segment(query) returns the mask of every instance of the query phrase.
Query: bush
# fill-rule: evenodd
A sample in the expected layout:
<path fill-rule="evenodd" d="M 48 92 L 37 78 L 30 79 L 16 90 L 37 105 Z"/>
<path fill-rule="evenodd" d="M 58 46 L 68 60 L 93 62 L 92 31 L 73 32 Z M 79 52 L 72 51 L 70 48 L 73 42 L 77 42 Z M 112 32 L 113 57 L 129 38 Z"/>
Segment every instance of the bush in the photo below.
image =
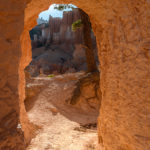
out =
<path fill-rule="evenodd" d="M 76 29 L 79 28 L 82 26 L 82 22 L 80 18 L 79 20 L 75 21 L 72 25 L 72 30 L 74 31 L 78 30 Z"/>
<path fill-rule="evenodd" d="M 55 76 L 54 74 L 47 75 L 49 76 L 47 77 L 51 78 Z"/>

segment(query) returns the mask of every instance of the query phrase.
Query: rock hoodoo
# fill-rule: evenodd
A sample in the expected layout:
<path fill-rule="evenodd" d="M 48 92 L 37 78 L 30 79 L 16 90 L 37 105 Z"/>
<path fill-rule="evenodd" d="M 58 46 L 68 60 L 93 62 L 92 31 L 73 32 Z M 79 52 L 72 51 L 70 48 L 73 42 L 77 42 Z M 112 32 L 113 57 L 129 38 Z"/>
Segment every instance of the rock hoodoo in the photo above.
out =
<path fill-rule="evenodd" d="M 83 38 L 83 27 L 81 27 L 75 31 L 72 30 L 72 25 L 73 23 L 81 18 L 80 12 L 78 8 L 75 8 L 71 11 L 64 11 L 63 13 L 63 17 L 61 18 L 54 18 L 50 16 L 49 21 L 50 22 L 42 21 L 41 19 L 41 23 L 31 30 L 30 33 L 32 48 L 32 61 L 28 67 L 26 69 L 31 75 L 32 76 L 37 76 L 40 74 L 62 74 L 66 72 L 74 72 L 83 70 L 85 71 L 87 70 L 86 57 L 85 46 L 86 48 Z M 95 60 L 98 65 L 97 48 L 96 43 L 96 39 L 93 32 L 92 31 L 91 26 L 90 29 L 91 36 L 93 47 L 92 51 L 94 51 L 95 56 Z"/>
<path fill-rule="evenodd" d="M 99 124 L 99 140 L 101 147 L 107 150 L 150 150 L 150 121 L 149 117 L 150 111 L 150 55 L 150 26 L 150 1 L 148 0 L 94 0 L 43 0 L 24 0 L 20 1 L 12 0 L 0 0 L 0 30 L 1 34 L 0 39 L 0 149 L 12 149 L 21 150 L 25 149 L 25 145 L 30 141 L 32 128 L 28 121 L 23 103 L 25 92 L 24 68 L 28 65 L 31 59 L 31 46 L 30 42 L 29 31 L 35 26 L 37 15 L 42 11 L 49 7 L 50 4 L 55 3 L 71 3 L 84 10 L 89 15 L 96 38 L 98 47 L 98 55 L 100 60 L 101 80 L 100 86 L 102 94 L 102 101 L 100 111 L 100 115 L 98 120 Z"/>
<path fill-rule="evenodd" d="M 31 41 L 32 39 L 32 45 L 33 49 L 38 46 L 38 44 L 44 45 L 49 44 L 49 45 L 54 44 L 65 44 L 66 47 L 65 47 L 67 50 L 67 45 L 74 44 L 83 44 L 83 32 L 81 27 L 78 32 L 73 32 L 72 29 L 72 23 L 80 19 L 81 19 L 81 17 L 78 8 L 74 8 L 73 11 L 64 11 L 63 13 L 63 17 L 61 18 L 53 18 L 51 15 L 49 18 L 49 22 L 47 23 L 42 23 L 38 25 L 30 31 Z M 93 41 L 95 41 L 94 35 L 92 31 L 91 34 L 93 38 Z M 96 47 L 96 44 L 95 45 Z"/>

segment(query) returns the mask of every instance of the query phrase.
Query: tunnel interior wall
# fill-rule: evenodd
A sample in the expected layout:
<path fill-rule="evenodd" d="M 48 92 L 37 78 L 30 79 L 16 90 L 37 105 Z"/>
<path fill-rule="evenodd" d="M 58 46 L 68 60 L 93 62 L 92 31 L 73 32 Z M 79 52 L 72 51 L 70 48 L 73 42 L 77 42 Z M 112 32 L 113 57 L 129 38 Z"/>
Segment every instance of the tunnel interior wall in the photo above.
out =
<path fill-rule="evenodd" d="M 31 59 L 31 49 L 30 40 L 28 32 L 31 28 L 35 26 L 37 17 L 40 12 L 47 9 L 51 3 L 71 3 L 84 10 L 89 15 L 97 41 L 100 64 L 101 75 L 100 78 L 101 82 L 102 100 L 100 111 L 100 115 L 98 120 L 99 126 L 98 128 L 100 145 L 106 150 L 150 150 L 150 118 L 150 90 L 150 34 L 150 0 L 91 0 L 77 0 L 79 1 L 71 0 L 25 0 L 21 1 L 11 0 L 2 0 L 0 3 L 1 16 L 0 14 L 0 29 L 1 33 L 0 40 L 0 149 L 25 149 L 25 145 L 30 141 L 32 128 L 28 121 L 23 102 L 24 98 L 24 88 L 25 86 L 24 71 L 25 66 L 27 66 Z M 17 125 L 21 123 L 21 128 Z"/>

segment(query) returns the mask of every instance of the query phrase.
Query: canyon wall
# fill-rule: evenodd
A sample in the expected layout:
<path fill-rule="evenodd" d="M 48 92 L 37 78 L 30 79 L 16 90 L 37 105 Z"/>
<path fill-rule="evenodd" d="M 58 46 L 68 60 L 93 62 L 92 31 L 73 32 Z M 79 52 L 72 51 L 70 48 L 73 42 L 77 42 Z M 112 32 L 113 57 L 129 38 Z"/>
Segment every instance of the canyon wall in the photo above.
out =
<path fill-rule="evenodd" d="M 1 33 L 0 40 L 0 99 L 0 149 L 10 149 L 23 150 L 25 144 L 23 137 L 24 134 L 26 142 L 30 137 L 30 127 L 26 118 L 23 101 L 24 95 L 24 75 L 23 70 L 30 60 L 31 53 L 30 52 L 31 48 L 29 44 L 26 44 L 30 41 L 29 38 L 28 31 L 35 26 L 37 15 L 42 11 L 48 8 L 51 3 L 72 3 L 85 11 L 90 17 L 95 35 L 96 35 L 98 48 L 99 57 L 101 64 L 101 81 L 102 101 L 100 111 L 100 115 L 98 120 L 99 124 L 99 140 L 101 147 L 107 150 L 150 150 L 150 94 L 150 49 L 150 1 L 148 0 L 95 0 L 50 0 L 28 0 L 24 1 L 8 0 L 0 0 L 0 29 Z M 17 129 L 20 118 L 22 123 L 22 132 L 19 125 Z"/>
<path fill-rule="evenodd" d="M 74 44 L 83 44 L 83 32 L 82 28 L 75 32 L 72 31 L 72 23 L 80 19 L 81 19 L 80 14 L 78 9 L 77 8 L 75 9 L 72 10 L 74 11 L 66 12 L 63 13 L 63 17 L 60 30 L 61 32 L 61 42 L 67 41 L 65 42 L 71 42 Z M 67 37 L 66 39 L 64 38 Z M 72 38 L 72 41 L 71 40 Z"/>
<path fill-rule="evenodd" d="M 28 71 L 31 76 L 45 75 L 54 74 L 61 74 L 70 72 L 85 71 L 87 70 L 87 66 L 84 40 L 83 39 L 83 28 L 82 26 L 75 31 L 72 30 L 72 25 L 73 23 L 81 18 L 80 12 L 78 8 L 75 8 L 71 11 L 64 11 L 63 14 L 62 18 L 58 17 L 54 17 L 54 19 L 51 15 L 48 22 L 46 24 L 43 20 L 43 23 L 39 24 L 33 28 L 30 32 L 31 41 L 32 47 L 32 60 L 30 64 L 26 69 L 27 73 Z M 95 61 L 98 67 L 98 63 L 99 65 L 97 54 L 96 39 L 92 30 L 90 26 L 90 30 L 92 42 L 92 50 L 94 51 L 95 57 Z"/>
<path fill-rule="evenodd" d="M 83 41 L 83 32 L 82 27 L 78 29 L 76 30 L 78 31 L 72 31 L 72 26 L 73 22 L 77 21 L 77 20 L 81 19 L 79 10 L 77 9 L 79 8 L 75 8 L 71 11 L 64 11 L 63 14 L 62 18 L 49 16 L 49 22 L 47 23 L 43 23 L 38 25 L 30 31 L 30 35 L 32 40 L 32 48 L 36 48 L 38 44 L 39 41 L 41 45 L 42 44 L 45 45 L 60 44 L 65 44 L 67 49 L 67 45 L 74 44 L 84 44 Z M 94 35 L 92 31 L 91 30 L 91 35 L 93 39 L 93 43 L 96 41 Z M 96 45 L 94 44 L 95 46 L 96 48 Z"/>
<path fill-rule="evenodd" d="M 22 33 L 24 26 L 23 21 L 24 23 L 24 16 L 25 2 L 21 1 L 20 2 L 6 1 L 2 1 L 4 0 L 0 1 L 0 23 L 1 21 L 0 30 L 1 35 L 0 38 L 0 92 L 0 149 L 25 149 L 24 135 L 21 129 L 20 120 L 19 118 L 20 114 L 20 109 L 19 84 L 19 69 L 21 53 L 21 49 L 20 36 Z M 13 16 L 18 16 L 16 17 Z"/>

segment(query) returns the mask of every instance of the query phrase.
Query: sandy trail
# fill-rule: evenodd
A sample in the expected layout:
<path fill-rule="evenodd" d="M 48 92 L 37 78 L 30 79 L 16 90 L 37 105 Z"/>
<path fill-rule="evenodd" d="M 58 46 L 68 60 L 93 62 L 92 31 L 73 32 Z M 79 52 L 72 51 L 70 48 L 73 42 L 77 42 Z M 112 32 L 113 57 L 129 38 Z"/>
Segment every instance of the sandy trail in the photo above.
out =
<path fill-rule="evenodd" d="M 80 78 L 82 74 L 80 73 L 76 73 L 74 74 L 70 74 L 61 76 L 57 76 L 53 78 L 43 77 L 35 78 L 33 82 L 28 85 L 29 86 L 43 85 L 40 91 L 32 102 L 28 101 L 26 104 L 27 109 L 29 118 L 32 123 L 40 127 L 41 129 L 37 130 L 35 138 L 32 139 L 31 143 L 27 149 L 28 150 L 96 150 L 97 144 L 97 131 L 95 125 L 97 118 L 98 114 L 92 113 L 92 111 L 86 112 L 71 105 L 66 102 L 71 98 L 73 89 L 75 88 L 75 84 L 78 78 Z"/>

